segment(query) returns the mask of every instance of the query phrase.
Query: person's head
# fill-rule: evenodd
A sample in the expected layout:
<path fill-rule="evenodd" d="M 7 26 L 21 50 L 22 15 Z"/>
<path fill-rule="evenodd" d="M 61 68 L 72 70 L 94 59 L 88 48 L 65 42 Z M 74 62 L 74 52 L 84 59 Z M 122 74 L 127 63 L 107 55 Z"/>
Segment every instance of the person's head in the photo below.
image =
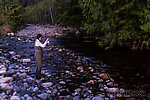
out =
<path fill-rule="evenodd" d="M 42 36 L 43 35 L 39 34 L 37 35 L 37 39 L 41 41 L 42 40 Z"/>

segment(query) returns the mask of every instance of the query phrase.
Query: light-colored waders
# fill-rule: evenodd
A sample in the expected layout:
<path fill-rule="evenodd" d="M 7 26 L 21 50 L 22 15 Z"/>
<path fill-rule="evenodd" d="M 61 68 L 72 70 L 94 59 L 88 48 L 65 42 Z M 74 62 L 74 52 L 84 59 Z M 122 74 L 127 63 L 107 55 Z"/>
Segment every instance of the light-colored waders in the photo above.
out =
<path fill-rule="evenodd" d="M 42 59 L 43 53 L 42 55 L 43 51 L 42 53 L 42 48 L 37 46 L 35 46 L 35 50 L 36 64 L 36 75 L 40 75 L 41 73 L 42 63 Z"/>

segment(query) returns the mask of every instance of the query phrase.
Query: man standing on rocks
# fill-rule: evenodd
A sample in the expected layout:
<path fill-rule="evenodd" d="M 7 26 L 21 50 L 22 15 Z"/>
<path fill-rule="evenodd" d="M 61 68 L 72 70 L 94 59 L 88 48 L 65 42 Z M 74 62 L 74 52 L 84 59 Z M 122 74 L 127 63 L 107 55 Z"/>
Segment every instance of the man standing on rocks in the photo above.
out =
<path fill-rule="evenodd" d="M 35 50 L 36 64 L 36 74 L 37 78 L 39 76 L 41 76 L 42 60 L 43 53 L 42 55 L 43 51 L 42 53 L 42 48 L 46 47 L 46 45 L 49 41 L 49 39 L 48 37 L 44 43 L 43 45 L 42 42 L 42 36 L 43 35 L 39 34 L 38 33 L 37 38 L 35 42 Z"/>

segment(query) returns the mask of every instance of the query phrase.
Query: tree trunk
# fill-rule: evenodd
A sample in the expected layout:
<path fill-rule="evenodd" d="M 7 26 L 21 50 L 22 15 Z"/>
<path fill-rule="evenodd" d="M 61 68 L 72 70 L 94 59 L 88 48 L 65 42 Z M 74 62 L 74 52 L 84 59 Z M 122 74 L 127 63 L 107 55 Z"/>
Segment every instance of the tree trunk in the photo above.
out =
<path fill-rule="evenodd" d="M 53 18 L 52 9 L 50 5 L 50 9 L 49 7 L 50 10 L 51 20 L 52 25 L 54 23 Z"/>

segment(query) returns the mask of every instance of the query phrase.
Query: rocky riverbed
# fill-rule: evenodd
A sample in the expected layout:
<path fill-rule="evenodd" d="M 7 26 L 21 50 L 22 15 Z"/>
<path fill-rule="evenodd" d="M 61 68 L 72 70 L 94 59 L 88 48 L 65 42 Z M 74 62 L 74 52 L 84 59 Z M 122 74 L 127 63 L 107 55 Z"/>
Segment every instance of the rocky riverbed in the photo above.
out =
<path fill-rule="evenodd" d="M 23 37 L 18 36 L 14 37 L 1 37 L 0 40 L 0 100 L 57 100 L 103 100 L 122 99 L 120 95 L 113 95 L 114 92 L 121 93 L 127 92 L 117 84 L 111 77 L 107 71 L 109 69 L 106 65 L 102 65 L 100 61 L 96 61 L 91 58 L 80 56 L 76 53 L 59 45 L 54 39 L 55 38 L 50 38 L 50 42 L 47 47 L 43 49 L 44 53 L 43 58 L 44 65 L 43 63 L 42 73 L 43 75 L 40 79 L 36 79 L 35 72 L 36 64 L 35 66 L 34 48 L 34 44 L 35 38 L 25 36 Z M 127 98 L 125 99 L 136 100 L 133 98 Z M 128 97 L 129 95 L 124 96 Z"/>

